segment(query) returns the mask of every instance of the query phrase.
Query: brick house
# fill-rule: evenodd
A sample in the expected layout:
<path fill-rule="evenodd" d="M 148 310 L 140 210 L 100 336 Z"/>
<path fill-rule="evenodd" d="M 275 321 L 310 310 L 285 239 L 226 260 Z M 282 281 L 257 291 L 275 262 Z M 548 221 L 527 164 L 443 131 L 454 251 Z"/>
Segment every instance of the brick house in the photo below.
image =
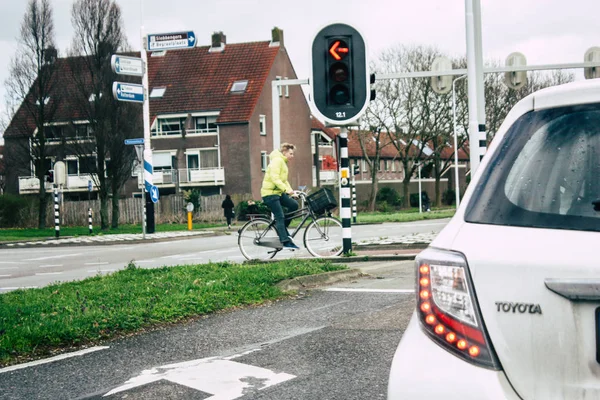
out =
<path fill-rule="evenodd" d="M 278 79 L 297 79 L 283 41 L 283 31 L 274 27 L 271 41 L 227 44 L 223 32 L 212 34 L 210 46 L 200 46 L 188 49 L 148 53 L 148 67 L 151 132 L 151 147 L 153 151 L 154 184 L 159 187 L 161 195 L 167 195 L 194 188 L 199 189 L 203 195 L 250 193 L 256 199 L 260 198 L 260 187 L 268 160 L 268 155 L 273 149 L 273 126 L 271 81 Z M 290 168 L 290 182 L 294 187 L 311 184 L 311 120 L 309 107 L 300 86 L 281 87 L 280 100 L 281 142 L 291 142 L 297 145 L 296 156 Z M 91 172 L 82 167 L 89 161 L 66 155 L 69 178 L 65 194 L 86 191 Z M 32 166 L 24 166 L 17 175 L 10 178 L 8 190 L 24 194 L 37 192 L 39 185 Z M 53 127 L 78 126 L 83 136 L 88 136 L 84 124 L 69 106 L 61 106 L 52 123 Z M 13 118 L 5 135 L 7 149 L 18 140 L 26 140 Z M 130 196 L 140 190 L 137 176 L 140 167 L 133 166 L 131 179 L 125 185 L 122 196 Z M 48 168 L 61 158 L 58 152 L 51 152 Z"/>

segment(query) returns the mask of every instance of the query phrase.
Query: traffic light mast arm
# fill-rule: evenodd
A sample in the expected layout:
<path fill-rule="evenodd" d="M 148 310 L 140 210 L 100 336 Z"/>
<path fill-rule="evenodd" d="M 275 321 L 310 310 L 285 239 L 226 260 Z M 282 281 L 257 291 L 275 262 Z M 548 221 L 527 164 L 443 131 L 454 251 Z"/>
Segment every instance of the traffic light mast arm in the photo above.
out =
<path fill-rule="evenodd" d="M 309 79 L 290 79 L 286 80 L 274 80 L 271 82 L 272 86 L 272 101 L 273 135 L 273 148 L 276 149 L 280 148 L 280 137 L 281 139 L 280 130 L 280 114 L 279 91 L 278 93 L 279 87 L 285 86 L 302 85 L 309 85 Z"/>

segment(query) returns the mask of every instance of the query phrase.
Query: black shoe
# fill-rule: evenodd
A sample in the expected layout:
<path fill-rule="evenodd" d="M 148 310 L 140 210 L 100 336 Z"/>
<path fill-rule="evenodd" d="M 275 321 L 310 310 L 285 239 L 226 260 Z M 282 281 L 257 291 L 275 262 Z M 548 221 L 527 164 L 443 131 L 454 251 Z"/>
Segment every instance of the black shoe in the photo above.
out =
<path fill-rule="evenodd" d="M 288 241 L 283 243 L 283 248 L 285 248 L 291 250 L 298 250 L 300 249 L 296 244 L 291 241 Z"/>

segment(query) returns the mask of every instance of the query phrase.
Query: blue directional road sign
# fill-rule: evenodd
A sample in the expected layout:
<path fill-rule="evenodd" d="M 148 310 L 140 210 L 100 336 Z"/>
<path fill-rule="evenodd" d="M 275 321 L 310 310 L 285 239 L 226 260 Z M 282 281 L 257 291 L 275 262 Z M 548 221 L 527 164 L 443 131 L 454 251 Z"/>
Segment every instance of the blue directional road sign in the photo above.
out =
<path fill-rule="evenodd" d="M 144 143 L 144 138 L 135 138 L 133 139 L 125 139 L 124 142 L 125 145 L 143 145 Z"/>
<path fill-rule="evenodd" d="M 138 84 L 125 83 L 119 82 L 113 82 L 113 94 L 114 98 L 120 101 L 124 101 L 144 103 L 144 93 L 143 86 Z"/>
<path fill-rule="evenodd" d="M 186 48 L 191 48 L 195 47 L 196 39 L 193 31 L 186 31 L 188 32 L 183 32 L 160 34 L 152 34 L 147 36 L 147 51 L 155 51 Z"/>
<path fill-rule="evenodd" d="M 143 63 L 141 58 L 128 57 L 117 55 L 112 55 L 111 60 L 111 66 L 114 72 L 118 74 L 136 76 L 143 76 Z"/>
<path fill-rule="evenodd" d="M 157 186 L 153 185 L 150 188 L 149 192 L 151 199 L 153 203 L 157 203 L 159 199 L 159 191 Z"/>

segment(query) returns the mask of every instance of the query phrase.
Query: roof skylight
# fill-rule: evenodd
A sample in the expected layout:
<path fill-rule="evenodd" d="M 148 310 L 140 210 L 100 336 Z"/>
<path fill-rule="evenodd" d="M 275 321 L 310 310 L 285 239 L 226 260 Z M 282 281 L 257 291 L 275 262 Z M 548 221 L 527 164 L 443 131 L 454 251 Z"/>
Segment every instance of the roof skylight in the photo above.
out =
<path fill-rule="evenodd" d="M 162 98 L 164 95 L 166 91 L 166 87 L 157 87 L 153 88 L 150 94 L 150 98 Z"/>
<path fill-rule="evenodd" d="M 246 89 L 248 84 L 248 80 L 241 80 L 239 81 L 235 81 L 232 86 L 231 88 L 231 92 L 244 92 Z"/>

